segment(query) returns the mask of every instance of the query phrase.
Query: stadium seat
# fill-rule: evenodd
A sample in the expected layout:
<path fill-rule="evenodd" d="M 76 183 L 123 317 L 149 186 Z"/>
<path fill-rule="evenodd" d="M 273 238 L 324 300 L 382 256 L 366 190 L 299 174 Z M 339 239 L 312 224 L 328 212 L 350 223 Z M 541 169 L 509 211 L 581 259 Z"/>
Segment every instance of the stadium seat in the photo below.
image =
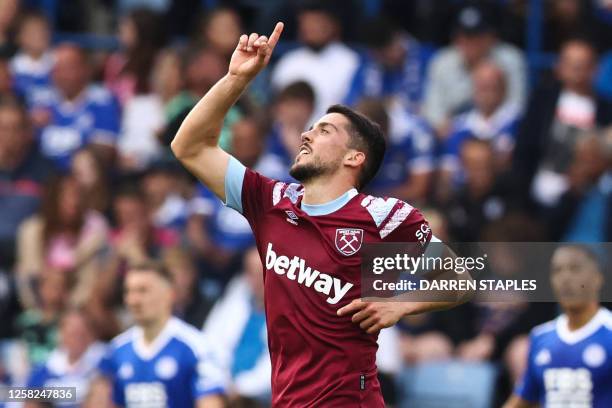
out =
<path fill-rule="evenodd" d="M 495 384 L 498 370 L 495 365 L 488 363 L 470 363 L 455 361 L 450 362 L 430 363 L 405 368 L 398 377 L 398 383 L 399 407 L 404 408 L 414 407 L 425 408 L 492 408 Z"/>

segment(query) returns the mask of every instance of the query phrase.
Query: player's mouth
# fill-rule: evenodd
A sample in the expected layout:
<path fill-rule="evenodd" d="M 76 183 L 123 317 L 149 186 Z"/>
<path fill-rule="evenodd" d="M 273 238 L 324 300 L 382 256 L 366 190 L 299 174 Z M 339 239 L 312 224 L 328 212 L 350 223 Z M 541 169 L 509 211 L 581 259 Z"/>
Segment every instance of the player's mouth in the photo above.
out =
<path fill-rule="evenodd" d="M 298 157 L 309 154 L 311 153 L 311 149 L 305 145 L 302 145 L 300 148 L 298 153 Z"/>

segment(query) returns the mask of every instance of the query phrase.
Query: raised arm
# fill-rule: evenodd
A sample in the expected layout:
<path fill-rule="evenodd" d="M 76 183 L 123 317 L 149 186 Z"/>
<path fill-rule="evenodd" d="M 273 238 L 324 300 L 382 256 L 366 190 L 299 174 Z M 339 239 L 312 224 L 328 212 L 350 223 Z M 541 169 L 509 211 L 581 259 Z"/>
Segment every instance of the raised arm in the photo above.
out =
<path fill-rule="evenodd" d="M 269 38 L 253 33 L 249 36 L 242 35 L 230 61 L 228 73 L 212 87 L 190 112 L 184 120 L 171 144 L 172 151 L 181 163 L 219 197 L 225 201 L 225 175 L 228 167 L 229 155 L 218 146 L 219 137 L 225 116 L 229 110 L 256 75 L 267 65 L 283 29 L 283 23 L 278 22 Z"/>

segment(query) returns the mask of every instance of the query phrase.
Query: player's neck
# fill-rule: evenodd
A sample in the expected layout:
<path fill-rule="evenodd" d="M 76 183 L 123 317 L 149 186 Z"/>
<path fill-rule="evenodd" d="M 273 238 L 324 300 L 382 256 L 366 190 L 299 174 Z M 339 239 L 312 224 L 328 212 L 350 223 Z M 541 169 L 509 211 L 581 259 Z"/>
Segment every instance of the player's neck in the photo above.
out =
<path fill-rule="evenodd" d="M 336 199 L 355 187 L 344 179 L 320 178 L 304 184 L 304 194 L 302 200 L 302 204 L 313 205 L 318 205 L 327 203 Z"/>
<path fill-rule="evenodd" d="M 600 307 L 598 303 L 594 302 L 579 308 L 574 308 L 566 310 L 565 312 L 568 318 L 568 328 L 571 332 L 579 329 L 585 326 L 598 312 Z"/>
<path fill-rule="evenodd" d="M 164 328 L 168 322 L 171 316 L 167 316 L 160 319 L 142 326 L 144 343 L 148 345 L 155 341 L 155 340 Z"/>

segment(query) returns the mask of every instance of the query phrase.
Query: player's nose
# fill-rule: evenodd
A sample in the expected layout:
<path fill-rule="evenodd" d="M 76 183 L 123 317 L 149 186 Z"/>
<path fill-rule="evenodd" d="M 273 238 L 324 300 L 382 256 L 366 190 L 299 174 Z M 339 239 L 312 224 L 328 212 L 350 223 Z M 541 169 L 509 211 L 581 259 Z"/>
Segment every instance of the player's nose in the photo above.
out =
<path fill-rule="evenodd" d="M 300 137 L 302 143 L 308 143 L 312 142 L 312 135 L 313 131 L 311 128 L 310 130 L 303 132 Z"/>

